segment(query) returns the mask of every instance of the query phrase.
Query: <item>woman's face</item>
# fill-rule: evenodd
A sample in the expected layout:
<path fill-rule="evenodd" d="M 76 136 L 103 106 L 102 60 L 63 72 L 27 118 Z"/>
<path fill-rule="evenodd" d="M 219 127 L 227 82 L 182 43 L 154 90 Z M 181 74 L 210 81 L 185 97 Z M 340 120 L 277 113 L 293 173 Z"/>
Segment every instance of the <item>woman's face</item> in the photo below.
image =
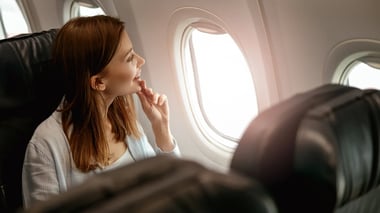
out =
<path fill-rule="evenodd" d="M 134 52 L 132 44 L 127 33 L 124 31 L 121 36 L 120 42 L 115 54 L 108 65 L 105 67 L 104 71 L 105 74 L 102 80 L 105 85 L 105 89 L 104 91 L 107 95 L 114 96 L 123 96 L 135 93 L 141 90 L 140 82 L 141 68 L 145 62 L 144 58 L 143 58 Z"/>

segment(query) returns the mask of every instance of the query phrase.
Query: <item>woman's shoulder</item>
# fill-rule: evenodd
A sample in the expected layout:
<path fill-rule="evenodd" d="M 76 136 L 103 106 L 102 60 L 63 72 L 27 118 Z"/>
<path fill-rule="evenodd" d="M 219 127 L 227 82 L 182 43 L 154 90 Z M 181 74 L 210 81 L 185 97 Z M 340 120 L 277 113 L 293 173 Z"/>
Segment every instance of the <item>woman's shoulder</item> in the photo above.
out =
<path fill-rule="evenodd" d="M 40 123 L 37 127 L 34 132 L 34 136 L 57 135 L 56 134 L 56 132 L 63 128 L 62 127 L 60 117 L 60 112 L 56 111 L 54 111 L 51 115 Z"/>
<path fill-rule="evenodd" d="M 35 130 L 30 140 L 30 143 L 33 144 L 37 145 L 37 144 L 41 145 L 56 146 L 65 146 L 66 141 L 62 126 L 61 121 L 60 115 L 61 113 L 57 111 L 54 111 L 51 115 L 39 124 Z"/>

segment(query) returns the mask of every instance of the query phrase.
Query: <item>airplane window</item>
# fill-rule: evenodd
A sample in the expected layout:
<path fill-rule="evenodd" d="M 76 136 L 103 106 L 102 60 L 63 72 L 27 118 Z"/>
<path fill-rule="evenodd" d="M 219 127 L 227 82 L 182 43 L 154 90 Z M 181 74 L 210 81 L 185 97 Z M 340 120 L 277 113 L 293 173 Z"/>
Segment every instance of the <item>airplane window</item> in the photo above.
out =
<path fill-rule="evenodd" d="M 372 58 L 367 58 L 355 61 L 352 65 L 348 67 L 342 81 L 343 84 L 360 88 L 361 89 L 367 89 L 371 88 L 376 89 L 380 89 L 380 59 Z"/>
<path fill-rule="evenodd" d="M 256 94 L 250 70 L 241 51 L 230 35 L 217 27 L 212 28 L 196 27 L 190 27 L 185 37 L 184 43 L 184 55 L 185 75 L 190 102 L 195 119 L 201 131 L 205 131 L 206 135 L 216 135 L 224 141 L 236 143 L 241 138 L 242 134 L 249 123 L 258 113 Z"/>
<path fill-rule="evenodd" d="M 71 8 L 71 17 L 87 16 L 104 15 L 106 15 L 105 14 L 101 7 L 100 7 L 91 1 L 85 0 L 87 1 L 81 0 L 83 1 L 78 0 L 77 1 L 73 1 Z"/>
<path fill-rule="evenodd" d="M 15 0 L 0 0 L 0 39 L 2 39 L 14 36 L 22 33 L 26 33 L 30 32 L 24 16 L 20 8 Z"/>

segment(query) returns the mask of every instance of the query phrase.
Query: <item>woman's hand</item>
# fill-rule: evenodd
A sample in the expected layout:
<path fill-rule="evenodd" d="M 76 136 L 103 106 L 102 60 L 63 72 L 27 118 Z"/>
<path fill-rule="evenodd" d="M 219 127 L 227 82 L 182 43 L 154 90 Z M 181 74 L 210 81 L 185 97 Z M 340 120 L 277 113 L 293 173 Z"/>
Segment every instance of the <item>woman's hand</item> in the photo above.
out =
<path fill-rule="evenodd" d="M 143 110 L 147 117 L 150 121 L 152 125 L 152 126 L 157 125 L 167 125 L 169 122 L 169 110 L 168 101 L 166 95 L 161 95 L 157 93 L 154 92 L 151 88 L 147 88 L 145 80 L 141 80 L 140 85 L 142 89 L 137 94 L 140 100 Z"/>
<path fill-rule="evenodd" d="M 144 112 L 151 123 L 152 127 L 155 137 L 157 146 L 164 151 L 171 151 L 175 148 L 172 140 L 171 132 L 169 126 L 169 108 L 168 101 L 166 95 L 161 95 L 155 92 L 150 88 L 146 88 L 146 82 L 143 80 L 140 81 L 141 90 L 137 94 L 139 98 Z"/>

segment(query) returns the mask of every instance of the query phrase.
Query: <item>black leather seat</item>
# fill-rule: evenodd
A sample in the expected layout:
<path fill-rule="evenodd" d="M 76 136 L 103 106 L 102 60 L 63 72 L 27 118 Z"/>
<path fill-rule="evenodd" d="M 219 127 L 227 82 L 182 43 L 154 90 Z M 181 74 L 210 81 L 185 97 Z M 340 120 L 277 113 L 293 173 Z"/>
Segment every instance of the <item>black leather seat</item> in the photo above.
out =
<path fill-rule="evenodd" d="M 187 213 L 194 212 L 243 212 L 266 213 L 276 213 L 277 211 L 273 201 L 259 183 L 248 178 L 235 174 L 224 174 L 209 170 L 194 162 L 167 156 L 159 156 L 143 160 L 108 172 L 102 173 L 91 178 L 83 184 L 64 193 L 53 197 L 47 201 L 37 203 L 23 212 L 33 213 L 54 212 L 165 212 Z"/>
<path fill-rule="evenodd" d="M 363 90 L 339 85 L 329 84 L 292 97 L 264 111 L 249 125 L 240 142 L 231 163 L 231 169 L 261 181 L 275 201 L 280 212 L 380 212 L 380 194 L 377 189 L 380 177 L 379 151 L 380 137 L 380 92 L 375 90 Z"/>
<path fill-rule="evenodd" d="M 57 32 L 56 28 L 52 30 L 36 33 L 22 35 L 4 40 L 0 40 L 0 141 L 0 171 L 1 201 L 0 212 L 13 211 L 22 206 L 21 185 L 21 179 L 22 167 L 26 146 L 34 130 L 39 123 L 51 114 L 58 105 L 63 95 L 63 90 L 61 82 L 62 76 L 60 72 L 51 66 L 51 47 Z"/>

